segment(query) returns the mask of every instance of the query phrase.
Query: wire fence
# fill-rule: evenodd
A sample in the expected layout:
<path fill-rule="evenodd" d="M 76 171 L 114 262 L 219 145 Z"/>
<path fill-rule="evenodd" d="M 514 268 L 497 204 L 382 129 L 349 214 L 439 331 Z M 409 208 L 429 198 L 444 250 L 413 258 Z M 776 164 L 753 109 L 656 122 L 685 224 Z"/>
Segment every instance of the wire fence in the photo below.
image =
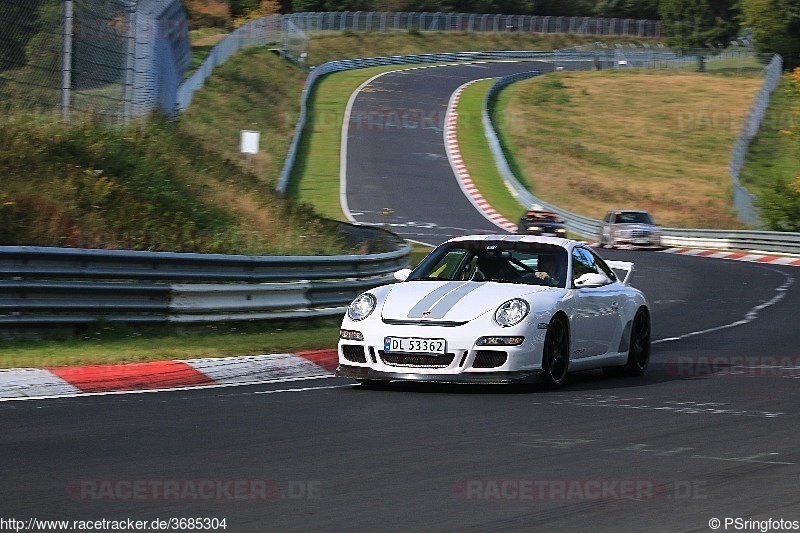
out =
<path fill-rule="evenodd" d="M 485 14 L 409 12 L 308 12 L 287 15 L 298 28 L 306 32 L 341 31 L 347 30 L 381 32 L 404 30 L 478 32 L 566 33 L 598 36 L 605 35 L 616 36 L 661 37 L 662 21 L 606 18 Z"/>
<path fill-rule="evenodd" d="M 40 107 L 51 108 L 61 105 L 62 41 L 65 18 L 62 14 L 61 2 L 54 0 L 44 3 L 40 6 L 28 0 L 6 0 L 0 20 L 0 111 L 5 111 L 10 107 Z"/>
<path fill-rule="evenodd" d="M 3 19 L 0 23 L 0 109 L 59 110 L 64 118 L 73 113 L 97 115 L 124 122 L 159 108 L 171 114 L 174 110 L 176 91 L 191 61 L 186 12 L 180 0 L 43 0 L 37 3 L 26 0 L 5 0 Z"/>
<path fill-rule="evenodd" d="M 752 139 L 756 136 L 758 132 L 768 107 L 772 93 L 779 83 L 783 67 L 782 56 L 775 54 L 764 72 L 764 80 L 746 115 L 741 129 L 732 149 L 729 167 L 730 176 L 733 183 L 733 201 L 739 218 L 750 227 L 758 229 L 763 228 L 763 222 L 760 217 L 760 212 L 756 204 L 756 197 L 741 184 L 740 177 Z"/>
<path fill-rule="evenodd" d="M 0 24 L 0 110 L 20 109 L 55 110 L 65 117 L 75 114 L 99 115 L 123 123 L 159 109 L 171 115 L 189 106 L 193 92 L 201 87 L 213 68 L 244 47 L 275 43 L 285 57 L 299 64 L 305 64 L 307 44 L 312 33 L 341 30 L 386 32 L 399 30 L 489 32 L 573 33 L 584 35 L 660 37 L 661 21 L 575 17 L 542 17 L 482 14 L 389 12 L 337 12 L 278 15 L 254 21 L 233 32 L 218 45 L 197 71 L 183 80 L 191 62 L 187 15 L 181 0 L 5 0 Z"/>
<path fill-rule="evenodd" d="M 181 83 L 176 92 L 175 101 L 175 111 L 182 112 L 190 105 L 195 91 L 203 87 L 205 81 L 211 74 L 214 68 L 226 62 L 230 56 L 242 49 L 253 46 L 264 46 L 271 43 L 277 43 L 281 41 L 282 33 L 282 20 L 281 16 L 276 15 L 255 20 L 240 27 L 220 41 L 211 51 L 198 68 Z"/>

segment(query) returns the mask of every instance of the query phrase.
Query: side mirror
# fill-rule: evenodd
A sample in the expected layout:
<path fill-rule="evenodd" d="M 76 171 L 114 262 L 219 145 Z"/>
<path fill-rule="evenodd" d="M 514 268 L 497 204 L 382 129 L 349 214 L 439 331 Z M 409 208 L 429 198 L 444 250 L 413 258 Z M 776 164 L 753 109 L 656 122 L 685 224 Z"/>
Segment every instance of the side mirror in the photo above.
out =
<path fill-rule="evenodd" d="M 596 273 L 585 273 L 575 280 L 574 285 L 578 288 L 590 288 L 603 286 L 609 283 L 608 277 L 602 274 Z"/>
<path fill-rule="evenodd" d="M 402 282 L 407 280 L 412 271 L 412 269 L 406 268 L 395 272 L 394 274 L 394 278 L 398 281 Z"/>

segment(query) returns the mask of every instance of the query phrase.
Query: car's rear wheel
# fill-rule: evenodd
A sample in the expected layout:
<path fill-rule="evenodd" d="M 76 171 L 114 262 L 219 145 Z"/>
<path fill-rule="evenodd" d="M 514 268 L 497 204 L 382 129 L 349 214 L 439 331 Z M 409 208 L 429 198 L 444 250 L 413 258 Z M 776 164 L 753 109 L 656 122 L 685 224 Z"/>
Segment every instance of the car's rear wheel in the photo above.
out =
<path fill-rule="evenodd" d="M 567 325 L 563 317 L 557 316 L 553 318 L 548 326 L 544 344 L 542 364 L 543 372 L 543 384 L 549 388 L 554 389 L 560 387 L 566 379 L 569 365 L 569 334 Z"/>
<path fill-rule="evenodd" d="M 612 376 L 640 376 L 645 373 L 649 365 L 651 346 L 651 323 L 649 313 L 645 307 L 640 307 L 634 317 L 631 328 L 628 357 L 625 365 L 610 367 L 604 367 L 603 369 L 606 374 Z"/>

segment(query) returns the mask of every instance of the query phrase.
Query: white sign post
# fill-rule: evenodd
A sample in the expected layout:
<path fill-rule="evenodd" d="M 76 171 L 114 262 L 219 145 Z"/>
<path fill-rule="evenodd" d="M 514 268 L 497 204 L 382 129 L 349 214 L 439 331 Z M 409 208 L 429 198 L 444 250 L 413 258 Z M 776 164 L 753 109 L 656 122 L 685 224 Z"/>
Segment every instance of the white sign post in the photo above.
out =
<path fill-rule="evenodd" d="M 260 132 L 257 131 L 241 130 L 240 151 L 246 154 L 247 164 L 250 165 L 252 154 L 257 154 L 259 150 L 259 146 Z"/>

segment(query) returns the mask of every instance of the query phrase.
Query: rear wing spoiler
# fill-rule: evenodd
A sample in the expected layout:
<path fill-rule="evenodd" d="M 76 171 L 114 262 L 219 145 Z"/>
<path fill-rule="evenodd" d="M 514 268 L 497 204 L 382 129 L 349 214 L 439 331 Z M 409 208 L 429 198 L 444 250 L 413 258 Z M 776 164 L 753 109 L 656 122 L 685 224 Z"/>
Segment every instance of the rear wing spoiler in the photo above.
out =
<path fill-rule="evenodd" d="M 611 268 L 617 271 L 623 271 L 625 272 L 624 276 L 620 282 L 624 285 L 629 285 L 634 269 L 634 262 L 623 261 L 605 260 L 606 264 Z"/>

